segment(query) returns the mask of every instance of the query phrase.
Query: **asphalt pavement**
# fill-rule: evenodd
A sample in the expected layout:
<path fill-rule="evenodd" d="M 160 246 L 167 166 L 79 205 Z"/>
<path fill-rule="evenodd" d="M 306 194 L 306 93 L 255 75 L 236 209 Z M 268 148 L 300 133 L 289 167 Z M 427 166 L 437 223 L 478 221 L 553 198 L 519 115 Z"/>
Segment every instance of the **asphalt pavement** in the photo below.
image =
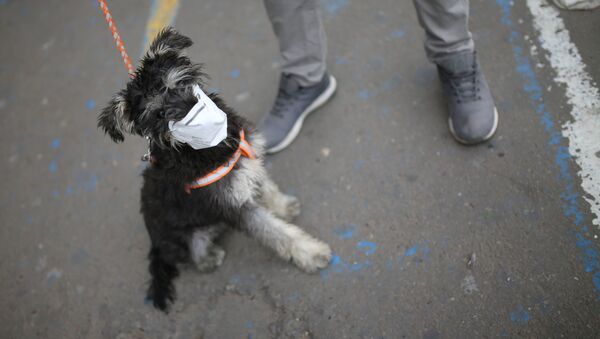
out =
<path fill-rule="evenodd" d="M 127 76 L 95 0 L 0 0 L 0 30 L 3 42 L 0 52 L 0 171 L 0 338 L 361 338 L 600 338 L 600 241 L 578 172 L 579 168 L 566 149 L 569 141 L 561 136 L 561 125 L 570 120 L 570 103 L 540 45 L 531 14 L 524 1 L 471 0 L 471 26 L 478 54 L 498 107 L 500 122 L 496 137 L 481 146 L 465 147 L 454 141 L 448 130 L 445 106 L 434 66 L 424 57 L 421 31 L 410 1 L 321 0 L 329 47 L 329 71 L 339 80 L 335 98 L 306 121 L 300 137 L 286 150 L 266 160 L 270 174 L 284 191 L 299 197 L 303 212 L 294 222 L 330 244 L 336 253 L 329 268 L 314 275 L 305 274 L 238 232 L 224 238 L 225 263 L 211 275 L 186 270 L 177 281 L 178 300 L 168 316 L 153 309 L 144 299 L 148 279 L 147 260 L 149 241 L 138 207 L 145 140 L 131 136 L 117 145 L 96 128 L 97 115 L 111 97 L 126 84 Z M 195 41 L 188 54 L 211 76 L 208 86 L 249 120 L 257 122 L 272 103 L 280 74 L 277 44 L 261 0 L 146 1 L 130 0 L 107 2 L 134 63 L 141 57 L 151 27 L 166 20 Z M 560 13 L 594 80 L 600 79 L 600 45 L 597 34 L 600 11 Z"/>

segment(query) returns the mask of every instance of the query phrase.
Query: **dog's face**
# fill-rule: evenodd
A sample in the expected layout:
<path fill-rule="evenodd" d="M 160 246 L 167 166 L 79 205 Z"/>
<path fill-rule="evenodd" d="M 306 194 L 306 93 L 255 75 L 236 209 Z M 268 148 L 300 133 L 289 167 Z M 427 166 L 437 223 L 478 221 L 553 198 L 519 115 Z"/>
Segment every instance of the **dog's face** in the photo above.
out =
<path fill-rule="evenodd" d="M 169 121 L 176 121 L 182 119 L 197 102 L 197 97 L 193 94 L 192 85 L 202 83 L 203 74 L 200 65 L 191 63 L 188 57 L 182 54 L 182 50 L 192 45 L 191 39 L 180 34 L 171 28 L 167 28 L 160 32 L 141 61 L 134 78 L 128 83 L 126 88 L 117 93 L 108 106 L 103 109 L 98 118 L 98 126 L 108 133 L 114 142 L 123 142 L 125 133 L 151 137 L 158 144 L 164 147 L 175 146 L 175 141 L 171 137 L 168 126 Z"/>

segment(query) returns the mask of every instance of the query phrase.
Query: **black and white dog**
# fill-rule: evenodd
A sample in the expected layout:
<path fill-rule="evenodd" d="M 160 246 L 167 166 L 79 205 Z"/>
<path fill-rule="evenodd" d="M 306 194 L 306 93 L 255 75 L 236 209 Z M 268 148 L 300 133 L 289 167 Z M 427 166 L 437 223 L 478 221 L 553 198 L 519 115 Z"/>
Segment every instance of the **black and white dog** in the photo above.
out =
<path fill-rule="evenodd" d="M 202 271 L 212 271 L 222 263 L 226 252 L 213 241 L 231 227 L 246 231 L 285 260 L 291 260 L 305 272 L 314 272 L 327 266 L 331 257 L 331 247 L 288 222 L 300 213 L 300 205 L 297 198 L 283 194 L 269 178 L 263 165 L 263 139 L 244 118 L 239 116 L 215 94 L 209 94 L 210 99 L 227 115 L 226 138 L 215 146 L 197 150 L 175 138 L 169 124 L 183 119 L 199 100 L 194 93 L 194 86 L 202 86 L 204 76 L 200 65 L 192 63 L 181 51 L 192 45 L 192 40 L 168 27 L 158 35 L 143 58 L 134 78 L 110 102 L 99 115 L 98 124 L 115 142 L 123 142 L 124 132 L 149 138 L 150 164 L 143 174 L 144 183 L 141 193 L 141 209 L 151 241 L 151 249 L 149 254 L 151 279 L 148 295 L 156 308 L 166 311 L 175 298 L 174 280 L 178 275 L 181 264 L 193 263 Z M 203 187 L 194 189 L 193 183 L 232 160 L 237 154 L 239 159 L 227 175 Z M 238 153 L 245 140 L 251 145 L 254 155 L 240 158 Z"/>

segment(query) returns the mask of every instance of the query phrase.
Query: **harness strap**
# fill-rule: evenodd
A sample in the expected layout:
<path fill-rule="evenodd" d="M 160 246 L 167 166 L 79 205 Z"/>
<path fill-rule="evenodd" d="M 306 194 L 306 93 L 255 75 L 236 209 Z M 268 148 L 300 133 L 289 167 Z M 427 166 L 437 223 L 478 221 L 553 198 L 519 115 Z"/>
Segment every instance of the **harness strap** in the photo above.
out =
<path fill-rule="evenodd" d="M 186 185 L 185 189 L 188 194 L 191 193 L 191 189 L 195 189 L 207 186 L 223 178 L 231 171 L 242 156 L 252 159 L 257 158 L 252 148 L 245 138 L 244 130 L 240 130 L 240 136 L 239 147 L 234 153 L 232 157 L 225 163 L 204 176 L 196 179 L 190 184 Z"/>
<path fill-rule="evenodd" d="M 251 146 L 247 141 L 245 138 L 244 130 L 241 130 L 240 135 L 239 149 L 242 152 L 244 156 L 250 159 L 255 159 L 256 157 L 254 152 Z"/>

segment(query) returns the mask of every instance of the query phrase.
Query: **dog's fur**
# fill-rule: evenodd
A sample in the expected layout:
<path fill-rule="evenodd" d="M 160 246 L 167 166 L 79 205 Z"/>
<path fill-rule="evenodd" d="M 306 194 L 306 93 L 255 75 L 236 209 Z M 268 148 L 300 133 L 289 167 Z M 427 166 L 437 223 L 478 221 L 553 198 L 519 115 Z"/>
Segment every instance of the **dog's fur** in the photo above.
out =
<path fill-rule="evenodd" d="M 228 131 L 226 139 L 213 148 L 197 150 L 172 138 L 167 122 L 181 120 L 197 102 L 192 90 L 194 83 L 202 86 L 204 76 L 200 65 L 192 63 L 181 51 L 190 46 L 193 41 L 168 27 L 158 35 L 143 58 L 134 78 L 111 101 L 99 115 L 98 124 L 115 142 L 123 142 L 125 133 L 148 137 L 150 141 L 151 164 L 143 173 L 144 184 L 141 193 L 141 209 L 151 241 L 151 249 L 149 254 L 151 279 L 148 295 L 156 308 L 166 311 L 175 298 L 174 280 L 178 275 L 181 264 L 193 263 L 202 271 L 212 271 L 222 263 L 226 252 L 213 241 L 230 227 L 245 231 L 273 250 L 284 260 L 291 260 L 304 271 L 313 272 L 328 265 L 331 255 L 330 247 L 289 222 L 301 211 L 297 198 L 282 193 L 268 177 L 263 164 L 263 139 L 244 118 L 239 116 L 215 94 L 208 95 L 227 115 Z M 224 178 L 208 186 L 186 192 L 185 186 L 216 168 L 231 158 L 238 147 L 240 129 L 243 129 L 256 154 L 256 159 L 242 157 L 232 171 Z"/>

